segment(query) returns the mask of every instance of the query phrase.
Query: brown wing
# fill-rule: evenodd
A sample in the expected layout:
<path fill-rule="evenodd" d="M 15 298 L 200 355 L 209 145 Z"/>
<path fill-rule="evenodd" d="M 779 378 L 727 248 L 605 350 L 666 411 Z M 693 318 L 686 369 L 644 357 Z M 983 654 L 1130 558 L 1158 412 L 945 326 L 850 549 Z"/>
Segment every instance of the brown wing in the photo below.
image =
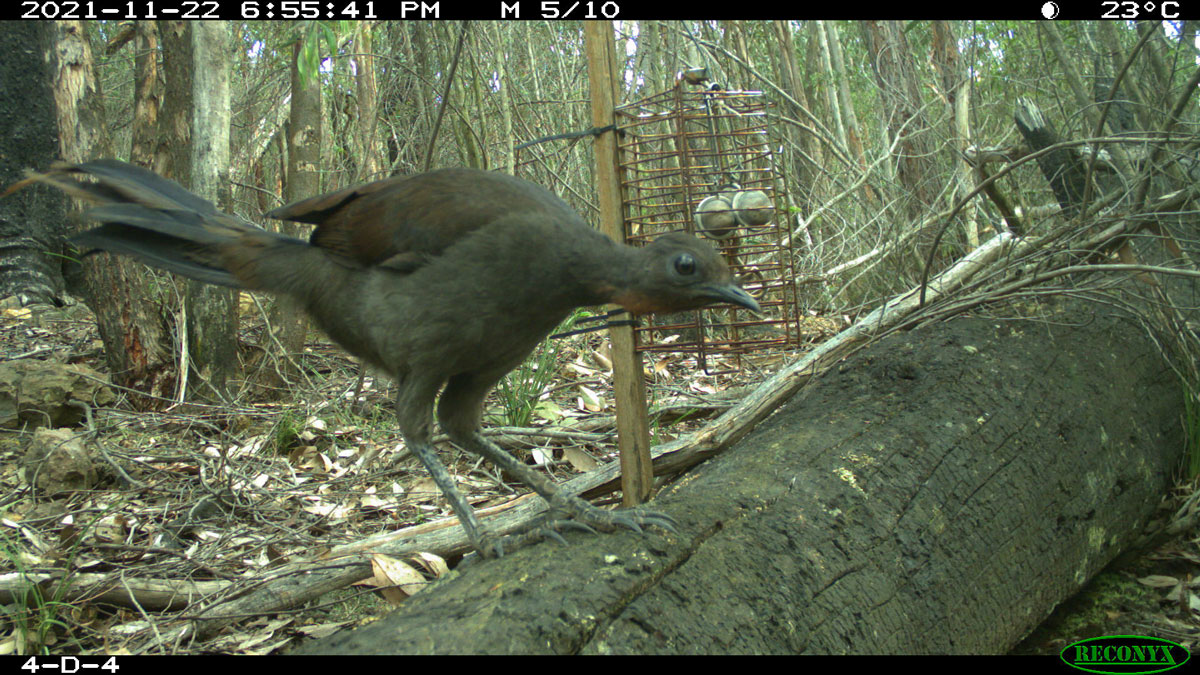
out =
<path fill-rule="evenodd" d="M 461 238 L 499 219 L 518 213 L 548 213 L 560 218 L 579 220 L 578 215 L 561 199 L 538 185 L 505 174 L 469 169 L 443 169 L 414 176 L 391 178 L 299 201 L 272 211 L 266 215 L 273 218 L 314 224 L 318 226 L 309 239 L 311 244 L 364 265 L 386 265 L 410 272 L 432 256 L 437 256 Z"/>

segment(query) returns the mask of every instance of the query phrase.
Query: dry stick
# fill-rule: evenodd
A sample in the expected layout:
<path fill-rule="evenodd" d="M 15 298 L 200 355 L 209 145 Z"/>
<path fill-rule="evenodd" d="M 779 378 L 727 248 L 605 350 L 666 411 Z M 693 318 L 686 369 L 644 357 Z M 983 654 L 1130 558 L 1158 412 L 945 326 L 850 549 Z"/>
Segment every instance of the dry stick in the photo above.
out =
<path fill-rule="evenodd" d="M 925 262 L 920 287 L 921 302 L 923 303 L 929 274 L 932 268 L 934 255 L 942 238 L 948 230 L 957 214 L 972 199 L 984 190 L 989 185 L 997 181 L 1023 164 L 1063 148 L 1090 144 L 1095 147 L 1102 143 L 1121 143 L 1144 142 L 1144 136 L 1136 139 L 1127 138 L 1103 137 L 1105 138 L 1091 138 L 1060 142 L 1031 153 L 1018 159 L 991 176 L 958 201 L 945 218 L 945 222 L 938 232 L 929 248 L 929 253 Z M 1200 69 L 1196 76 L 1200 79 Z M 1080 219 L 1085 216 L 1081 212 Z"/>

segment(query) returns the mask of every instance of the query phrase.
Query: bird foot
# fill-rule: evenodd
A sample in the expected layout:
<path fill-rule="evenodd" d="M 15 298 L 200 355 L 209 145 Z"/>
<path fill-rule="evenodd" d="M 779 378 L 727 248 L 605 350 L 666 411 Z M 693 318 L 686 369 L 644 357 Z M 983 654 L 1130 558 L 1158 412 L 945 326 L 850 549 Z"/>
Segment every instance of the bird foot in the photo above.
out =
<path fill-rule="evenodd" d="M 596 530 L 586 524 L 568 520 L 551 520 L 543 523 L 525 531 L 498 536 L 486 531 L 481 533 L 471 542 L 479 559 L 499 558 L 532 543 L 550 539 L 567 546 L 567 542 L 562 536 L 559 530 L 578 530 L 597 534 Z"/>
<path fill-rule="evenodd" d="M 642 534 L 645 527 L 655 527 L 675 534 L 677 522 L 669 515 L 639 506 L 620 510 L 608 510 L 597 507 L 578 497 L 557 494 L 550 500 L 551 508 L 543 522 L 525 531 L 501 536 L 483 531 L 471 542 L 481 558 L 498 558 L 533 543 L 549 540 L 553 540 L 563 545 L 568 543 L 561 534 L 566 531 L 578 531 L 590 533 L 612 532 L 622 527 Z"/>
<path fill-rule="evenodd" d="M 576 496 L 557 493 L 549 498 L 551 522 L 569 523 L 573 526 L 582 526 L 588 529 L 610 532 L 622 527 L 642 534 L 644 525 L 655 527 L 675 534 L 677 522 L 667 514 L 640 506 L 616 510 L 601 509 Z"/>

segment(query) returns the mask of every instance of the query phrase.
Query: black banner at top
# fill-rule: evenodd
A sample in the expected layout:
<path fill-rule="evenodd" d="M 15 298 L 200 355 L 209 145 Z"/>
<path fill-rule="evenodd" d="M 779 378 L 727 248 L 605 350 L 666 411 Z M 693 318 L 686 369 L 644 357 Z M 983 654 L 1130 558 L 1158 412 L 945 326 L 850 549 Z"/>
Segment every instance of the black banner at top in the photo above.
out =
<path fill-rule="evenodd" d="M 638 20 L 655 19 L 708 20 L 898 19 L 1063 20 L 1111 19 L 1116 20 L 1175 20 L 1197 18 L 1191 8 L 1197 0 L 1104 0 L 1096 1 L 1046 0 L 980 3 L 862 3 L 853 1 L 833 3 L 759 1 L 751 2 L 697 3 L 680 0 L 653 1 L 643 0 L 20 0 L 6 4 L 5 19 L 136 20 L 140 19 L 305 20 Z"/>

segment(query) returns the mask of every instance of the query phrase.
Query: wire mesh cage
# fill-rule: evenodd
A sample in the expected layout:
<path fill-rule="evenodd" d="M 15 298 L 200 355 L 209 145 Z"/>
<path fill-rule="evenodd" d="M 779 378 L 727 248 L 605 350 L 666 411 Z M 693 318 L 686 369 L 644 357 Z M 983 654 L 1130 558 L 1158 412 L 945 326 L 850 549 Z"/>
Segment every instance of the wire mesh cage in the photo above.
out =
<path fill-rule="evenodd" d="M 701 367 L 709 371 L 708 357 L 723 354 L 736 357 L 727 363 L 740 367 L 740 355 L 765 348 L 781 348 L 799 343 L 797 295 L 794 284 L 792 245 L 780 188 L 784 184 L 773 162 L 767 111 L 770 103 L 760 92 L 691 88 L 681 82 L 675 88 L 617 108 L 617 126 L 623 131 L 618 144 L 626 241 L 637 246 L 668 232 L 683 231 L 704 236 L 716 245 L 744 287 L 764 308 L 763 318 L 738 308 L 723 307 L 645 318 L 639 333 L 640 351 L 695 353 Z"/>

